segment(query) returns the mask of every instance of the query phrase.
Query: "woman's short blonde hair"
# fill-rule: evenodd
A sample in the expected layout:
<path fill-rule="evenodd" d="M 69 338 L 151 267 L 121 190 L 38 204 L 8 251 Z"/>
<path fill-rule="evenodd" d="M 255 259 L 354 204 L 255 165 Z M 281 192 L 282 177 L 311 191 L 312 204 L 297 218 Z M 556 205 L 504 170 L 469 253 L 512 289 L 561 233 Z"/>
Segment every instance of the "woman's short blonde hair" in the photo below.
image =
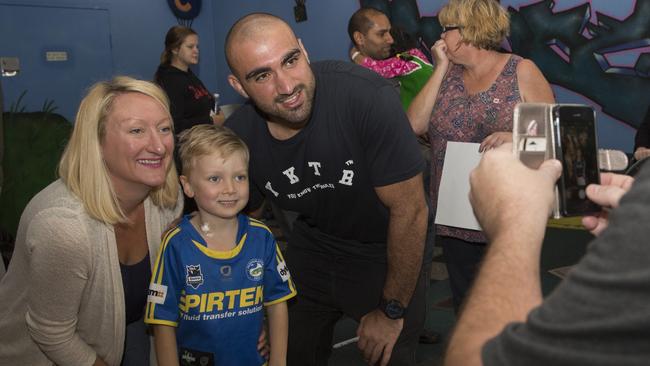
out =
<path fill-rule="evenodd" d="M 248 164 L 250 152 L 247 146 L 243 140 L 227 127 L 209 124 L 199 124 L 180 133 L 178 137 L 178 149 L 182 167 L 182 174 L 186 176 L 190 173 L 193 166 L 197 158 L 214 153 L 218 153 L 223 159 L 226 159 L 236 152 L 242 152 L 246 163 Z"/>
<path fill-rule="evenodd" d="M 498 49 L 502 41 L 509 35 L 510 26 L 509 13 L 495 0 L 450 0 L 448 4 L 443 7 L 438 14 L 438 18 L 441 25 L 446 26 L 453 25 L 462 27 L 458 30 L 462 36 L 464 42 L 481 49 Z"/>
<path fill-rule="evenodd" d="M 105 134 L 106 123 L 115 99 L 119 95 L 126 93 L 140 93 L 155 99 L 169 115 L 169 103 L 166 95 L 162 89 L 153 83 L 124 76 L 117 76 L 111 80 L 99 82 L 93 85 L 81 102 L 71 137 L 65 149 L 59 164 L 59 176 L 70 190 L 82 201 L 87 212 L 91 217 L 110 225 L 129 221 L 120 207 L 110 176 L 102 156 L 101 143 Z M 152 190 L 149 195 L 153 203 L 157 206 L 173 209 L 177 203 L 179 188 L 178 176 L 172 159 L 164 184 Z"/>

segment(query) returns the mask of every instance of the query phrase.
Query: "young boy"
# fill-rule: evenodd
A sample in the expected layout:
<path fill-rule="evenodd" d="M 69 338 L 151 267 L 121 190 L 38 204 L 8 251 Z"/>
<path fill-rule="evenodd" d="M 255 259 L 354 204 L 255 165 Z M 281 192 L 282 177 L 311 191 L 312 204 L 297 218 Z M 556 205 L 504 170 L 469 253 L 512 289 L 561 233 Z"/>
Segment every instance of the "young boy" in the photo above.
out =
<path fill-rule="evenodd" d="M 257 341 L 262 328 L 265 306 L 269 323 L 270 365 L 286 365 L 288 316 L 286 300 L 297 294 L 282 256 L 269 229 L 263 224 L 240 213 L 247 203 L 249 195 L 248 166 L 249 152 L 244 142 L 230 130 L 221 126 L 201 124 L 183 132 L 179 137 L 179 153 L 182 164 L 181 184 L 186 195 L 194 199 L 198 207 L 198 212 L 183 217 L 180 223 L 166 234 L 155 266 L 149 291 L 145 322 L 153 325 L 158 365 L 251 365 L 263 365 L 267 361 L 257 352 Z"/>

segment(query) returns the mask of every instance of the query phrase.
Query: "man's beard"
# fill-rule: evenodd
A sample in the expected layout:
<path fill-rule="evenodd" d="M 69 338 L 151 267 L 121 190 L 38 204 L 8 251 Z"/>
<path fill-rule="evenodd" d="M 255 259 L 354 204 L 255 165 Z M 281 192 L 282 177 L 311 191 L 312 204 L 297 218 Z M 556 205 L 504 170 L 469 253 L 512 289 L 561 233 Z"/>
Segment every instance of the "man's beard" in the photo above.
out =
<path fill-rule="evenodd" d="M 311 81 L 306 84 L 303 83 L 296 86 L 290 94 L 284 94 L 275 98 L 272 105 L 262 105 L 256 102 L 256 106 L 269 117 L 269 120 L 285 124 L 289 126 L 296 126 L 300 127 L 306 123 L 310 117 L 312 112 L 314 96 L 315 84 L 313 77 Z M 298 93 L 302 93 L 303 103 L 294 109 L 288 109 L 282 108 L 281 104 L 296 95 Z"/>

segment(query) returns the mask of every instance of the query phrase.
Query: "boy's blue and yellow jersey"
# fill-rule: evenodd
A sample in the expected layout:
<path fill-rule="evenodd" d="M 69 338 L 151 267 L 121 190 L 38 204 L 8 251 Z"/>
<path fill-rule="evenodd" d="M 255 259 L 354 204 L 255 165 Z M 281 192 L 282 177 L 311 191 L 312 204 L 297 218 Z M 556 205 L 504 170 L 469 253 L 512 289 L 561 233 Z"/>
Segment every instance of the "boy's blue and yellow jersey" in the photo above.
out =
<path fill-rule="evenodd" d="M 257 351 L 257 342 L 262 326 L 264 314 L 263 307 L 285 301 L 297 294 L 284 260 L 271 232 L 263 223 L 240 214 L 238 220 L 239 225 L 236 247 L 226 252 L 210 250 L 189 220 L 189 216 L 184 217 L 178 226 L 168 232 L 163 240 L 161 251 L 155 264 L 149 291 L 145 323 L 175 326 L 179 357 L 182 365 L 261 365 L 266 362 Z"/>

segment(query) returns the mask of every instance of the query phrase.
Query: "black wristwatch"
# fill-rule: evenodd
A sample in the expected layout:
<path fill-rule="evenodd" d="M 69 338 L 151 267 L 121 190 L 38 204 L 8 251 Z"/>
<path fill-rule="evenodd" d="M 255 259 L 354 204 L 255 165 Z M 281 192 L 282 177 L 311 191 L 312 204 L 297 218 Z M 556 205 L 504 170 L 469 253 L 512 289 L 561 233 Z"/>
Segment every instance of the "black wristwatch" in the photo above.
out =
<path fill-rule="evenodd" d="M 379 307 L 389 319 L 403 319 L 405 311 L 405 307 L 397 300 L 393 299 L 387 300 L 382 297 L 380 301 Z"/>

